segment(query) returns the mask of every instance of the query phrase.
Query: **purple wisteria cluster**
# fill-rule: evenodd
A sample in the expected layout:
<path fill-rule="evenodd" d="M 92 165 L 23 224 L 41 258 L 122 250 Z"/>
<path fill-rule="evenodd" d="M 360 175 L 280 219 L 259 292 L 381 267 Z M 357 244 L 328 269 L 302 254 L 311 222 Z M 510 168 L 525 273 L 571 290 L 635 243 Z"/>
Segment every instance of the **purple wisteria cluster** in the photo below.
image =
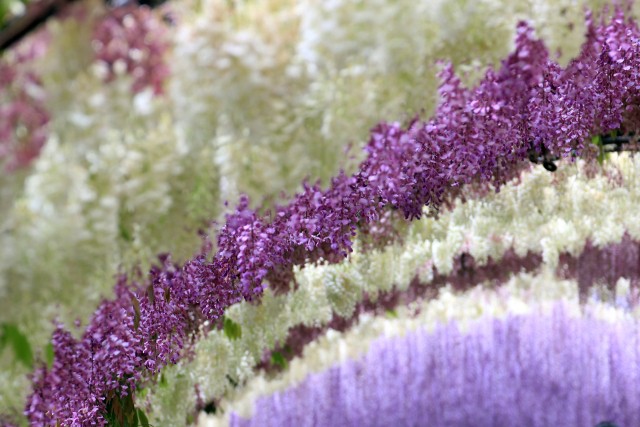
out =
<path fill-rule="evenodd" d="M 30 49 L 15 50 L 13 60 L 3 58 L 0 64 L 0 164 L 6 173 L 10 173 L 22 168 L 28 167 L 39 154 L 46 141 L 48 134 L 47 126 L 50 120 L 50 115 L 45 105 L 45 93 L 40 79 L 36 72 L 28 69 L 24 66 L 42 54 L 41 50 L 42 45 L 46 44 L 46 37 L 38 35 L 29 40 L 31 44 Z"/>
<path fill-rule="evenodd" d="M 373 129 L 367 148 L 368 156 L 354 175 L 339 174 L 327 189 L 308 184 L 289 204 L 262 215 L 251 209 L 245 197 L 235 213 L 228 216 L 218 236 L 216 253 L 210 258 L 202 253 L 179 268 L 163 257 L 160 267 L 153 269 L 146 280 L 137 281 L 121 278 L 116 287 L 116 299 L 101 303 L 81 338 L 75 339 L 60 326 L 53 335 L 55 358 L 52 368 L 40 367 L 33 376 L 33 388 L 25 412 L 33 426 L 66 425 L 79 426 L 104 425 L 108 405 L 115 399 L 132 394 L 164 366 L 177 361 L 204 320 L 216 321 L 232 303 L 258 297 L 266 286 L 286 290 L 293 277 L 293 267 L 321 261 L 336 262 L 346 258 L 358 229 L 374 222 L 390 210 L 398 210 L 407 218 L 419 218 L 425 205 L 436 207 L 467 183 L 489 183 L 497 188 L 521 169 L 530 155 L 548 152 L 557 157 L 579 156 L 588 137 L 618 130 L 637 130 L 638 115 L 635 101 L 640 93 L 640 30 L 618 10 L 610 22 L 596 25 L 589 19 L 589 31 L 582 53 L 565 69 L 550 60 L 546 47 L 534 37 L 533 30 L 524 23 L 518 25 L 515 50 L 497 71 L 489 71 L 476 88 L 464 89 L 450 66 L 443 68 L 439 107 L 433 119 L 425 123 L 414 120 L 406 129 L 396 123 L 381 123 Z"/>
<path fill-rule="evenodd" d="M 106 65 L 108 70 L 105 77 L 107 81 L 113 80 L 117 73 L 116 68 L 122 65 L 124 72 L 131 75 L 134 80 L 131 90 L 138 92 L 148 87 L 152 88 L 157 95 L 163 93 L 164 82 L 169 75 L 169 69 L 164 59 L 165 52 L 169 49 L 169 42 L 166 36 L 166 26 L 156 14 L 146 6 L 124 6 L 112 10 L 99 19 L 93 32 L 93 45 L 97 60 L 101 61 Z"/>

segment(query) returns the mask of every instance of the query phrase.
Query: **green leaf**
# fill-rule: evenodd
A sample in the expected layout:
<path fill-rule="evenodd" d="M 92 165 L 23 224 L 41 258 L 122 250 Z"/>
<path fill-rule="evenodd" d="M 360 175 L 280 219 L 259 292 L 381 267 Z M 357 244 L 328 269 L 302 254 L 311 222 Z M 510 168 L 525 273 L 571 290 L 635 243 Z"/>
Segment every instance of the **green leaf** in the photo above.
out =
<path fill-rule="evenodd" d="M 165 377 L 163 373 L 162 375 L 161 373 L 160 378 L 158 383 L 160 387 L 166 387 L 168 384 L 168 382 Z"/>
<path fill-rule="evenodd" d="M 601 136 L 597 135 L 592 137 L 592 143 L 596 145 L 596 146 L 600 146 L 602 144 L 601 140 L 602 142 Z"/>
<path fill-rule="evenodd" d="M 597 160 L 600 165 L 604 165 L 603 164 L 606 159 L 607 155 L 604 150 L 604 145 L 603 145 L 601 136 L 597 135 L 597 136 L 592 137 L 592 143 L 596 145 L 598 148 L 598 153 Z"/>
<path fill-rule="evenodd" d="M 4 1 L 5 0 L 0 0 L 0 29 L 1 29 L 5 26 L 6 22 L 5 21 L 7 18 L 9 14 L 9 7 L 8 2 Z"/>
<path fill-rule="evenodd" d="M 127 396 L 121 399 L 123 408 L 123 412 L 125 421 L 125 425 L 133 427 L 137 427 L 138 423 L 137 413 L 134 405 L 133 398 L 132 394 L 128 394 Z"/>
<path fill-rule="evenodd" d="M 104 415 L 108 427 L 151 427 L 146 416 L 142 410 L 135 408 L 133 394 L 128 394 L 127 396 L 121 397 L 113 393 L 108 400 L 106 406 L 106 412 Z"/>
<path fill-rule="evenodd" d="M 136 296 L 134 296 L 136 295 L 132 296 L 132 303 L 134 310 L 134 327 L 136 331 L 138 330 L 140 322 L 141 316 L 140 306 Z"/>
<path fill-rule="evenodd" d="M 23 363 L 26 367 L 31 368 L 33 365 L 33 354 L 31 346 L 26 336 L 13 324 L 3 324 L 1 329 L 2 333 L 2 339 L 8 346 L 12 347 L 17 360 Z"/>
<path fill-rule="evenodd" d="M 44 348 L 44 356 L 48 369 L 51 369 L 55 356 L 53 347 L 52 343 L 48 343 Z"/>
<path fill-rule="evenodd" d="M 229 339 L 234 340 L 238 339 L 242 337 L 242 330 L 240 325 L 234 322 L 225 316 L 223 325 L 224 333 Z"/>
<path fill-rule="evenodd" d="M 148 298 L 149 302 L 155 307 L 155 292 L 154 287 L 152 282 L 147 288 L 146 291 Z"/>
<path fill-rule="evenodd" d="M 111 411 L 113 415 L 114 426 L 122 427 L 124 423 L 124 419 L 123 410 L 122 406 L 118 397 L 114 397 L 111 401 Z"/>
<path fill-rule="evenodd" d="M 122 224 L 120 224 L 119 227 L 120 237 L 127 242 L 133 242 L 133 237 L 128 229 Z"/>
<path fill-rule="evenodd" d="M 390 309 L 386 311 L 387 318 L 388 317 L 393 318 L 397 318 L 398 316 L 397 311 L 393 309 Z"/>
<path fill-rule="evenodd" d="M 282 353 L 276 351 L 272 353 L 271 360 L 272 364 L 279 366 L 283 369 L 286 369 L 287 365 L 287 361 L 285 357 L 284 357 Z"/>
<path fill-rule="evenodd" d="M 150 427 L 148 419 L 144 412 L 140 409 L 137 409 L 137 414 L 139 422 L 142 427 Z"/>

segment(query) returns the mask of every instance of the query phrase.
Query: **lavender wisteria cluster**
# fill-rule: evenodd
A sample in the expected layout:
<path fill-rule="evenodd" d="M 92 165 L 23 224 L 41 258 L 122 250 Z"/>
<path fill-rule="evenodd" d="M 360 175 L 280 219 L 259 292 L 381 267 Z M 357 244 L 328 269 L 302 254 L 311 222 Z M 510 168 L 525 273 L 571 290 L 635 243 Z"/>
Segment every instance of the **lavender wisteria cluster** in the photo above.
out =
<path fill-rule="evenodd" d="M 610 22 L 590 25 L 587 40 L 579 56 L 564 69 L 551 60 L 543 43 L 535 38 L 532 29 L 523 23 L 518 26 L 515 51 L 504 60 L 501 69 L 488 71 L 484 79 L 473 89 L 464 89 L 450 66 L 443 69 L 440 102 L 434 118 L 424 123 L 414 120 L 405 129 L 398 124 L 380 124 L 374 128 L 367 149 L 368 156 L 354 175 L 339 174 L 325 191 L 317 185 L 308 185 L 290 204 L 261 215 L 249 208 L 246 197 L 220 230 L 216 252 L 210 261 L 205 252 L 178 268 L 166 256 L 144 281 L 121 279 L 116 288 L 116 299 L 102 303 L 79 341 L 59 325 L 53 336 L 55 357 L 52 368 L 40 367 L 33 376 L 33 390 L 25 409 L 32 425 L 105 425 L 108 405 L 136 392 L 136 387 L 154 379 L 162 367 L 178 360 L 204 320 L 216 321 L 227 307 L 243 299 L 257 299 L 266 285 L 285 291 L 291 283 L 293 267 L 315 262 L 337 262 L 347 256 L 357 229 L 376 222 L 386 211 L 397 210 L 410 219 L 421 217 L 424 204 L 436 208 L 461 186 L 473 183 L 491 184 L 498 187 L 517 173 L 531 156 L 551 155 L 564 158 L 583 154 L 584 144 L 591 136 L 635 129 L 638 120 L 636 102 L 640 88 L 637 77 L 640 30 L 618 10 Z"/>
<path fill-rule="evenodd" d="M 317 373 L 309 372 L 305 380 L 289 388 L 257 399 L 250 417 L 233 412 L 229 417 L 229 426 L 357 426 L 420 425 L 419 420 L 431 425 L 476 426 L 516 425 L 527 426 L 594 426 L 604 420 L 615 421 L 616 425 L 635 425 L 640 422 L 637 379 L 638 349 L 638 323 L 632 318 L 602 318 L 592 306 L 582 315 L 576 315 L 576 304 L 556 303 L 551 310 L 533 309 L 531 313 L 511 315 L 501 319 L 487 315 L 466 325 L 455 322 L 436 325 L 434 332 L 422 327 L 403 336 L 381 337 L 371 343 L 368 351 L 357 360 L 349 360 Z M 351 345 L 367 345 L 354 333 L 349 340 Z M 344 344 L 345 337 L 333 342 Z"/>

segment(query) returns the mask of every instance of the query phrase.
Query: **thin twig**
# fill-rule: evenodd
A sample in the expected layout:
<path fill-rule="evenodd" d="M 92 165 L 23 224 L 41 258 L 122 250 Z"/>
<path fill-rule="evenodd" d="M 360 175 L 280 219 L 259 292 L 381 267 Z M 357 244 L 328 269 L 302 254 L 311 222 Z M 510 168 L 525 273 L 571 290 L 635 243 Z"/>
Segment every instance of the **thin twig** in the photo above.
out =
<path fill-rule="evenodd" d="M 7 27 L 0 32 L 0 53 L 16 43 L 50 18 L 58 13 L 75 0 L 40 0 L 27 5 L 27 9 L 24 14 L 9 21 Z"/>

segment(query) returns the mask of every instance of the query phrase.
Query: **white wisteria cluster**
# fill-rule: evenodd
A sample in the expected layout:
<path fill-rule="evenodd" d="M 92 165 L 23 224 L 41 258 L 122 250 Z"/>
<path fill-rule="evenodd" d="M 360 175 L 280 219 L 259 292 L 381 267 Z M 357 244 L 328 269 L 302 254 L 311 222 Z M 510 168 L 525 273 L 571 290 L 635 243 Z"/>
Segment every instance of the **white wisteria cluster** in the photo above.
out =
<path fill-rule="evenodd" d="M 275 199 L 282 191 L 293 192 L 304 177 L 328 179 L 341 168 L 349 168 L 360 155 L 358 148 L 345 155 L 345 144 L 359 145 L 372 125 L 382 118 L 408 119 L 417 113 L 430 114 L 436 101 L 438 61 L 450 61 L 469 73 L 470 80 L 481 75 L 487 65 L 496 63 L 511 49 L 514 29 L 519 20 L 526 19 L 544 28 L 541 35 L 554 51 L 562 51 L 566 60 L 576 54 L 584 35 L 584 7 L 588 5 L 598 11 L 601 1 L 587 2 L 570 0 L 558 2 L 517 1 L 430 1 L 282 0 L 228 2 L 220 0 L 199 3 L 201 12 L 183 11 L 178 4 L 177 15 L 183 14 L 184 24 L 178 32 L 172 56 L 176 78 L 171 81 L 171 96 L 175 99 L 177 124 L 187 140 L 197 144 L 213 144 L 216 148 L 216 163 L 220 169 L 222 197 L 233 201 L 243 192 L 256 201 Z"/>
<path fill-rule="evenodd" d="M 328 324 L 334 313 L 345 318 L 350 318 L 357 303 L 362 301 L 365 294 L 373 297 L 382 291 L 405 290 L 417 273 L 426 287 L 433 278 L 433 265 L 442 275 L 451 272 L 454 258 L 464 252 L 476 257 L 478 265 L 483 265 L 489 257 L 498 262 L 509 249 L 522 256 L 530 252 L 543 255 L 545 269 L 550 271 L 557 266 L 559 253 L 567 252 L 578 256 L 588 240 L 599 246 L 620 242 L 625 232 L 637 241 L 640 231 L 631 214 L 640 204 L 640 159 L 626 155 L 615 156 L 593 177 L 593 166 L 581 161 L 574 164 L 565 163 L 553 175 L 541 167 L 534 167 L 496 193 L 458 204 L 449 212 L 443 213 L 438 219 L 426 218 L 411 223 L 404 232 L 402 244 L 394 244 L 379 250 L 363 252 L 357 248 L 344 263 L 329 265 L 309 266 L 296 271 L 297 288 L 283 295 L 276 295 L 267 288 L 260 304 L 242 303 L 229 308 L 224 315 L 242 327 L 242 336 L 230 339 L 221 329 L 212 331 L 196 345 L 195 358 L 165 370 L 163 383 L 151 390 L 148 396 L 153 418 L 160 424 L 180 423 L 187 414 L 193 413 L 196 402 L 195 385 L 204 401 L 226 396 L 237 389 L 227 378 L 241 384 L 256 375 L 254 367 L 261 359 L 265 351 L 285 342 L 290 329 L 298 325 L 321 326 Z M 547 285 L 531 295 L 531 300 L 556 299 L 566 290 L 559 284 L 558 293 Z M 457 303 L 443 304 L 441 310 L 456 310 Z M 545 276 L 544 283 L 561 283 L 556 280 Z M 577 295 L 577 289 L 571 288 L 570 295 Z"/>
<path fill-rule="evenodd" d="M 109 85 L 98 84 L 94 75 L 85 75 L 73 81 L 74 89 L 87 96 L 74 104 L 73 109 L 57 116 L 52 124 L 61 128 L 53 132 L 31 172 L 25 179 L 22 194 L 16 198 L 8 214 L 2 218 L 0 240 L 0 297 L 3 302 L 0 321 L 16 325 L 28 336 L 34 351 L 39 353 L 50 338 L 53 318 L 71 323 L 77 318 L 86 319 L 100 299 L 112 291 L 115 275 L 122 266 L 129 266 L 141 259 L 150 259 L 161 249 L 167 250 L 163 225 L 169 230 L 180 230 L 180 224 L 165 224 L 173 206 L 175 191 L 172 185 L 182 170 L 182 164 L 176 160 L 186 152 L 173 133 L 160 101 L 149 99 L 147 105 L 127 110 L 126 103 L 132 99 L 127 78 Z M 5 352 L 2 363 L 13 368 L 1 371 L 13 374 L 20 388 L 12 381 L 3 382 L 0 407 L 4 407 L 5 399 L 15 399 L 19 394 L 8 391 L 19 389 L 27 390 L 26 371 L 15 365 L 10 353 Z M 117 99 L 125 104 L 119 109 L 111 108 L 115 102 L 108 99 Z M 19 396 L 14 403 L 23 405 Z"/>
<path fill-rule="evenodd" d="M 500 259 L 506 250 L 513 248 L 520 257 L 530 251 L 543 254 L 545 263 L 556 266 L 560 252 L 567 252 L 573 255 L 579 254 L 588 238 L 597 246 L 619 242 L 625 231 L 634 239 L 640 238 L 640 229 L 630 213 L 638 207 L 639 161 L 637 157 L 621 155 L 613 158 L 596 177 L 590 178 L 590 172 L 581 161 L 573 165 L 564 163 L 558 173 L 548 174 L 541 168 L 534 168 L 532 173 L 522 175 L 520 184 L 506 187 L 497 194 L 478 199 L 471 199 L 437 220 L 429 219 L 415 223 L 402 250 L 409 252 L 421 251 L 441 273 L 448 273 L 451 269 L 453 256 L 463 250 L 479 260 L 484 261 L 489 257 Z"/>
<path fill-rule="evenodd" d="M 56 309 L 43 303 L 55 300 L 61 291 L 75 289 L 67 301 L 74 312 L 83 301 L 95 301 L 113 286 L 113 277 L 123 260 L 139 258 L 140 250 L 146 259 L 159 247 L 150 231 L 169 211 L 173 201 L 171 183 L 181 171 L 182 165 L 177 161 L 185 151 L 173 134 L 160 105 L 150 98 L 144 108 L 149 110 L 104 107 L 108 99 L 117 99 L 126 104 L 132 97 L 125 79 L 109 85 L 99 85 L 88 75 L 74 81 L 75 89 L 87 96 L 74 105 L 73 109 L 57 116 L 59 129 L 52 134 L 32 172 L 25 180 L 23 194 L 16 199 L 8 216 L 3 219 L 3 232 L 0 238 L 0 292 L 4 300 L 13 302 L 2 310 L 2 320 L 49 322 Z M 43 330 L 27 328 L 37 342 L 41 342 Z M 40 317 L 27 310 L 27 306 L 39 310 Z"/>
<path fill-rule="evenodd" d="M 481 285 L 463 293 L 456 293 L 445 287 L 436 299 L 420 301 L 398 308 L 393 316 L 373 316 L 367 313 L 361 315 L 355 325 L 347 331 L 341 332 L 330 329 L 320 337 L 305 347 L 302 357 L 295 357 L 284 371 L 275 375 L 260 373 L 249 380 L 245 385 L 219 404 L 220 411 L 215 415 L 202 414 L 198 421 L 199 426 L 224 426 L 229 424 L 229 416 L 232 412 L 244 418 L 250 418 L 253 414 L 254 406 L 258 399 L 296 386 L 312 374 L 321 372 L 349 360 L 357 360 L 369 351 L 371 344 L 382 337 L 387 338 L 402 336 L 417 330 L 433 331 L 437 326 L 455 322 L 463 332 L 477 320 L 483 318 L 504 319 L 508 316 L 543 315 L 550 313 L 560 302 L 572 316 L 578 317 L 586 313 L 612 323 L 639 319 L 640 311 L 625 311 L 606 303 L 591 300 L 586 306 L 579 303 L 577 282 L 569 280 L 558 280 L 551 268 L 545 268 L 539 274 L 518 273 L 497 289 L 485 288 Z M 626 287 L 621 283 L 621 293 L 626 292 Z"/>

